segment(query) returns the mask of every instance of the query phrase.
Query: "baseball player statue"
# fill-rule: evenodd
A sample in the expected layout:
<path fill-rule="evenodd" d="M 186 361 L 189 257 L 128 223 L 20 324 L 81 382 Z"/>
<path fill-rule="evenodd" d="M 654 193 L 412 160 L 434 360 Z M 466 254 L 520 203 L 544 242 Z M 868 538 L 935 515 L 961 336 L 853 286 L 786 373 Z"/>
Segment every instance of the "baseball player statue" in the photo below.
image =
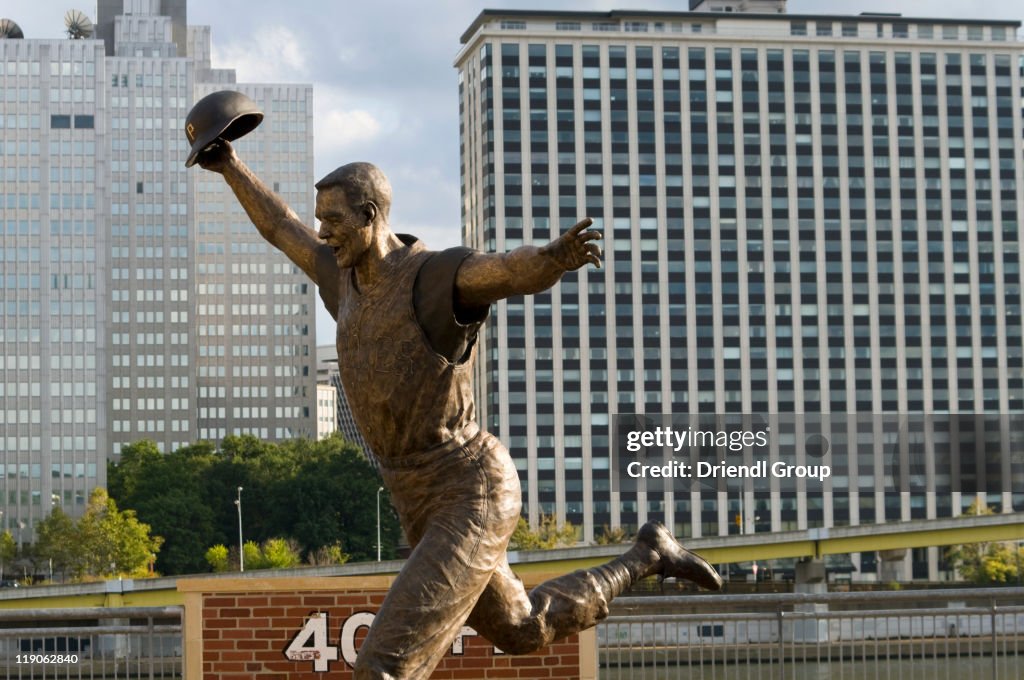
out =
<path fill-rule="evenodd" d="M 509 654 L 527 653 L 598 623 L 607 616 L 609 602 L 632 584 L 650 575 L 688 579 L 707 589 L 719 590 L 723 580 L 708 562 L 683 548 L 661 523 L 646 523 L 627 552 L 600 567 L 579 571 L 545 582 L 528 593 L 507 562 L 506 549 L 522 510 L 519 475 L 504 444 L 476 424 L 471 380 L 477 335 L 492 303 L 503 298 L 539 293 L 553 286 L 564 274 L 589 264 L 600 267 L 599 234 L 586 218 L 544 247 L 523 246 L 506 253 L 490 254 L 459 247 L 435 253 L 414 237 L 393 232 L 388 219 L 392 197 L 389 182 L 381 171 L 369 163 L 351 163 L 333 171 L 316 184 L 316 217 L 321 223 L 319 234 L 310 228 L 241 161 L 229 142 L 222 139 L 201 145 L 190 160 L 222 175 L 262 236 L 310 276 L 337 325 L 337 345 L 341 379 L 358 427 L 379 461 L 383 478 L 413 551 L 389 591 L 359 651 L 355 669 L 356 678 L 427 678 L 465 624 Z"/>

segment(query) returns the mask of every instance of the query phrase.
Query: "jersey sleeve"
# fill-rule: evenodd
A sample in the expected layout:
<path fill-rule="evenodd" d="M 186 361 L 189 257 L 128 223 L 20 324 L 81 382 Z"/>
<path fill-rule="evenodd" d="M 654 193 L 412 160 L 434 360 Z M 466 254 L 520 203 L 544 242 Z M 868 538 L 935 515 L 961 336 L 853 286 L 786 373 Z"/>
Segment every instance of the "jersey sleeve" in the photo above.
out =
<path fill-rule="evenodd" d="M 476 339 L 480 326 L 490 313 L 487 306 L 468 309 L 457 309 L 455 297 L 455 283 L 458 270 L 466 258 L 477 251 L 464 247 L 457 247 L 433 254 L 422 266 L 417 276 L 414 288 L 414 307 L 417 319 L 434 351 L 453 363 L 459 363 L 466 358 Z"/>

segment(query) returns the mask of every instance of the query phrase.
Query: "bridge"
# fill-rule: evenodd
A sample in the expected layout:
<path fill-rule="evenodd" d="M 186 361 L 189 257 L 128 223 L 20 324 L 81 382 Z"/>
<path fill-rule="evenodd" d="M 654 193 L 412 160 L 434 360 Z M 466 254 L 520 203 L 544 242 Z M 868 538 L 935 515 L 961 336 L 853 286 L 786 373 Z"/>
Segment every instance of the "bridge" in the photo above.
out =
<path fill-rule="evenodd" d="M 818 528 L 799 531 L 686 539 L 685 544 L 715 565 L 786 558 L 820 559 L 827 555 L 999 541 L 1024 541 L 1024 513 L 1004 514 L 826 528 Z M 367 562 L 330 567 L 314 567 L 284 570 L 263 570 L 251 572 L 115 581 L 96 583 L 0 589 L 0 609 L 72 607 L 143 607 L 180 605 L 184 601 L 178 587 L 188 590 L 188 580 L 217 578 L 254 580 L 285 577 L 387 576 L 397 574 L 405 562 L 395 561 Z M 623 552 L 623 544 L 535 551 L 510 552 L 510 564 L 526 581 L 536 583 L 545 578 L 599 565 Z"/>
<path fill-rule="evenodd" d="M 1024 512 L 984 516 L 965 516 L 951 518 L 811 529 L 789 532 L 780 532 L 685 539 L 686 547 L 698 552 L 712 564 L 721 564 L 789 558 L 821 559 L 825 556 L 858 552 L 894 550 L 984 542 L 1000 542 L 1024 540 Z M 596 566 L 621 553 L 621 545 L 592 546 L 544 551 L 510 553 L 510 561 L 515 571 L 522 573 L 539 572 L 563 573 L 570 570 Z"/>

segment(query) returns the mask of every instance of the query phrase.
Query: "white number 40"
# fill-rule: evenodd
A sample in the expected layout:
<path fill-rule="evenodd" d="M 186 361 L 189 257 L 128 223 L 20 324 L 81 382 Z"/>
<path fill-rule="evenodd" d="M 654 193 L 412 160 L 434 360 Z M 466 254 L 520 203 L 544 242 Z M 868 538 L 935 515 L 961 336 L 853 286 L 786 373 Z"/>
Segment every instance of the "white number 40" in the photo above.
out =
<path fill-rule="evenodd" d="M 328 672 L 330 661 L 338 661 L 339 657 L 347 664 L 354 667 L 357 657 L 355 642 L 357 631 L 361 628 L 371 626 L 376 615 L 371 612 L 357 612 L 345 619 L 340 631 L 339 646 L 330 645 L 328 637 L 328 616 L 324 611 L 310 615 L 303 627 L 295 636 L 284 652 L 285 657 L 294 662 L 313 662 L 315 672 Z M 457 657 L 464 654 L 464 639 L 479 635 L 472 627 L 463 626 L 453 642 L 451 653 Z M 504 653 L 495 647 L 494 654 Z"/>
<path fill-rule="evenodd" d="M 300 662 L 312 660 L 315 672 L 328 672 L 329 661 L 337 661 L 339 657 L 339 648 L 328 644 L 328 623 L 327 614 L 320 612 L 312 615 L 287 648 L 284 653 L 289 660 Z"/>

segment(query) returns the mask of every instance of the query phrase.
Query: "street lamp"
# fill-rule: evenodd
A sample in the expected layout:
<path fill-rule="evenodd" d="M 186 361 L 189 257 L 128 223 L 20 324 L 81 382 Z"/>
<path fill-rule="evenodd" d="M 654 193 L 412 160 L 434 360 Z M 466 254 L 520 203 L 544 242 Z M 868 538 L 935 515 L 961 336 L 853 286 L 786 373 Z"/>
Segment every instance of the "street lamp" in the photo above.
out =
<path fill-rule="evenodd" d="M 377 561 L 381 562 L 381 531 L 380 508 L 380 495 L 384 488 L 382 486 L 378 488 L 377 495 Z"/>
<path fill-rule="evenodd" d="M 239 486 L 237 489 L 237 498 L 234 502 L 237 508 L 238 518 L 239 551 L 240 572 L 244 572 L 244 549 L 242 527 L 242 516 L 241 493 L 243 491 L 243 487 Z"/>

